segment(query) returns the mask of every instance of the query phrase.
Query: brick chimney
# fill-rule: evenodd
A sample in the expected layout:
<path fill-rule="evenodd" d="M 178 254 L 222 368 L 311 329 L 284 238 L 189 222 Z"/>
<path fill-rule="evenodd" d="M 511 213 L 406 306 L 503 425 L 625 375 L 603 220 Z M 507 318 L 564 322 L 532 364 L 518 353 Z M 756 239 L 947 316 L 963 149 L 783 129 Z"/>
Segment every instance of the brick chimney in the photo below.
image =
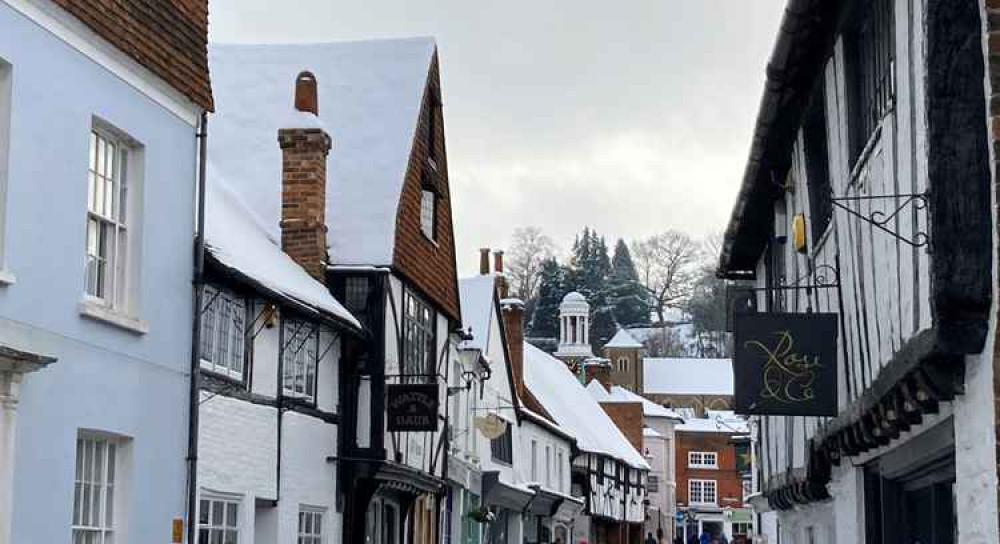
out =
<path fill-rule="evenodd" d="M 525 398 L 524 370 L 524 307 L 523 302 L 517 299 L 503 299 L 502 304 L 502 315 L 512 371 L 516 392 L 519 398 Z"/>
<path fill-rule="evenodd" d="M 489 274 L 489 264 L 490 248 L 480 248 L 480 275 L 485 275 Z"/>
<path fill-rule="evenodd" d="M 326 221 L 325 217 L 326 201 L 327 157 L 331 148 L 331 138 L 316 122 L 309 128 L 279 128 L 278 140 L 282 153 L 282 209 L 280 225 L 282 250 L 290 256 L 312 276 L 324 282 L 327 259 Z M 304 71 L 296 78 L 295 107 L 298 111 L 318 115 L 318 95 L 316 78 L 312 73 Z M 305 119 L 301 125 L 310 125 Z"/>
<path fill-rule="evenodd" d="M 580 364 L 584 365 L 585 385 L 589 384 L 591 381 L 596 380 L 603 386 L 605 390 L 610 391 L 612 386 L 611 377 L 611 365 L 599 360 L 583 360 Z"/>
<path fill-rule="evenodd" d="M 507 278 L 504 274 L 504 250 L 496 250 L 494 253 L 494 270 L 496 277 L 496 284 L 501 299 L 507 299 L 510 295 L 509 283 Z"/>

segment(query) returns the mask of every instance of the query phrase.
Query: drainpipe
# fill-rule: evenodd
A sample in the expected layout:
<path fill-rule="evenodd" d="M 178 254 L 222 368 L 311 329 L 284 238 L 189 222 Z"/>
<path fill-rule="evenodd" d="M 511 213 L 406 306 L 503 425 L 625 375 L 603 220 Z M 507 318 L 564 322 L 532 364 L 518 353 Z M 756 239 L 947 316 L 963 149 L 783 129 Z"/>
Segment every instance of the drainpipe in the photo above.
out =
<path fill-rule="evenodd" d="M 195 292 L 192 325 L 192 339 L 190 369 L 189 412 L 187 465 L 188 469 L 187 526 L 187 544 L 196 543 L 196 516 L 198 496 L 197 463 L 200 398 L 200 354 L 203 298 L 204 298 L 204 247 L 207 146 L 207 112 L 203 112 L 200 119 L 199 142 L 199 156 L 197 188 L 197 224 L 195 236 L 193 282 Z"/>

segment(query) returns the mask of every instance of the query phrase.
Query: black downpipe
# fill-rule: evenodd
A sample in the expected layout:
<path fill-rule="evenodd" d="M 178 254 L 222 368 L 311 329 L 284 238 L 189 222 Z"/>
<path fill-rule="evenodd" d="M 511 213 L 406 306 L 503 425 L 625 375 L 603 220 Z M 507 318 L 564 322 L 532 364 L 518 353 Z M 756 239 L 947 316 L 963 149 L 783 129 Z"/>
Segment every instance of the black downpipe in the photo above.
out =
<path fill-rule="evenodd" d="M 277 407 L 277 447 L 275 472 L 276 476 L 275 485 L 275 497 L 274 504 L 276 507 L 280 499 L 281 491 L 282 445 L 282 428 L 284 408 L 284 396 L 283 381 L 286 340 L 284 336 L 285 329 L 284 316 L 282 315 L 279 320 L 279 330 L 278 334 L 279 340 L 279 351 L 277 377 L 277 389 L 276 393 Z"/>
<path fill-rule="evenodd" d="M 197 466 L 200 399 L 200 357 L 202 318 L 202 307 L 204 296 L 204 247 L 206 178 L 208 121 L 207 112 L 203 112 L 200 121 L 200 130 L 197 136 L 199 140 L 199 156 L 197 190 L 197 223 L 194 248 L 194 268 L 193 272 L 194 302 L 192 325 L 192 339 L 190 369 L 188 444 L 187 460 L 188 470 L 187 524 L 187 543 L 192 544 L 196 542 L 197 530 L 196 517 L 198 494 Z"/>

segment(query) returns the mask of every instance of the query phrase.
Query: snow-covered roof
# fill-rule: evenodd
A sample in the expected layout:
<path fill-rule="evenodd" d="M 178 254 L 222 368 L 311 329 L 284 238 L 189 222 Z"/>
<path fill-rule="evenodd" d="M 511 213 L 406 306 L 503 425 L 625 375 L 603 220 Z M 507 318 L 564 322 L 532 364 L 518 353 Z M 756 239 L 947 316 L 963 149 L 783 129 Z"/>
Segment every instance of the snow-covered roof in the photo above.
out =
<path fill-rule="evenodd" d="M 578 448 L 586 452 L 603 454 L 620 460 L 635 468 L 648 469 L 648 465 L 610 418 L 562 362 L 525 341 L 524 348 L 524 368 L 526 384 L 558 424 L 576 436 Z"/>
<path fill-rule="evenodd" d="M 643 415 L 646 417 L 660 417 L 680 420 L 684 418 L 678 413 L 653 402 L 620 386 L 612 385 L 610 392 L 596 380 L 592 380 L 587 386 L 587 390 L 595 400 L 601 403 L 641 403 L 643 407 Z"/>
<path fill-rule="evenodd" d="M 330 293 L 324 285 L 311 276 L 287 254 L 282 251 L 278 242 L 267 233 L 246 208 L 240 198 L 232 190 L 221 175 L 214 175 L 206 187 L 205 211 L 206 249 L 220 264 L 237 271 L 264 288 L 314 310 L 324 313 L 359 329 L 362 325 Z"/>
<path fill-rule="evenodd" d="M 663 437 L 663 435 L 655 430 L 649 427 L 643 427 L 643 437 Z"/>
<path fill-rule="evenodd" d="M 688 419 L 682 424 L 678 425 L 675 429 L 680 432 L 707 432 L 737 434 L 745 434 L 749 432 L 748 424 L 746 420 L 738 416 L 726 417 L 720 416 Z"/>
<path fill-rule="evenodd" d="M 734 380 L 731 359 L 685 358 L 645 358 L 643 362 L 644 366 L 644 394 L 686 394 L 709 395 L 734 395 Z"/>
<path fill-rule="evenodd" d="M 463 330 L 471 330 L 474 339 L 462 342 L 462 348 L 477 349 L 486 353 L 492 340 L 490 336 L 492 328 L 490 325 L 495 311 L 494 299 L 495 279 L 494 275 L 480 275 L 459 280 L 459 290 L 462 312 Z"/>
<path fill-rule="evenodd" d="M 308 128 L 285 125 L 303 120 L 292 113 L 295 77 L 305 69 L 315 74 L 318 84 L 320 121 L 334 141 L 327 164 L 327 238 L 332 262 L 341 265 L 392 265 L 397 210 L 435 44 L 431 38 L 407 39 L 308 44 L 234 45 L 211 44 L 209 57 L 216 111 L 212 118 L 208 155 L 217 166 L 216 173 L 230 180 L 272 238 L 278 239 L 281 199 L 281 154 L 277 141 L 278 128 Z"/>
<path fill-rule="evenodd" d="M 629 333 L 627 329 L 619 329 L 617 333 L 612 337 L 610 341 L 606 343 L 604 347 L 609 348 L 641 348 L 644 346 L 639 342 Z"/>

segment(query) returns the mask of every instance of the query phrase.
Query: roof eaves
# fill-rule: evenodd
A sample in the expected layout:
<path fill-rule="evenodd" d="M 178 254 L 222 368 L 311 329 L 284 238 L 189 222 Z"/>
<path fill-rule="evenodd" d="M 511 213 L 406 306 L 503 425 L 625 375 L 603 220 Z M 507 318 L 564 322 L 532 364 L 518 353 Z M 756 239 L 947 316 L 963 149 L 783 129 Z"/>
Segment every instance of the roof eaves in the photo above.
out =
<path fill-rule="evenodd" d="M 779 183 L 774 179 L 784 175 L 788 167 L 790 151 L 805 108 L 816 80 L 833 48 L 839 27 L 849 3 L 824 0 L 789 0 L 782 19 L 778 36 L 767 67 L 767 78 L 758 113 L 749 155 L 742 182 L 725 235 L 717 272 L 720 277 L 734 279 L 753 279 L 756 262 L 766 243 L 773 212 L 768 208 L 780 194 Z"/>

